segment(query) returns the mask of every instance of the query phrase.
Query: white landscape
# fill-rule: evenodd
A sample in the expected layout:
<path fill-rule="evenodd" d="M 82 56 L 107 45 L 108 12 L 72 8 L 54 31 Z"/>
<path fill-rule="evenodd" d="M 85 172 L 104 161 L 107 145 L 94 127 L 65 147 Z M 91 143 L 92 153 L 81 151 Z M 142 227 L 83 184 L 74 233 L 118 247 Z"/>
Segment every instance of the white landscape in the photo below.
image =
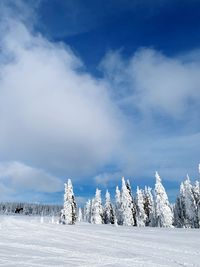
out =
<path fill-rule="evenodd" d="M 0 216 L 0 266 L 5 266 L 9 267 L 16 266 L 42 266 L 71 266 L 92 267 L 101 266 L 138 267 L 143 266 L 147 267 L 166 266 L 196 266 L 200 266 L 200 231 L 197 229 L 156 228 L 145 227 L 136 227 L 105 225 L 94 225 L 86 223 L 78 223 L 75 225 L 65 225 L 53 223 L 51 217 L 44 217 L 43 224 L 40 217 L 22 216 Z"/>
<path fill-rule="evenodd" d="M 145 0 L 50 0 L 0 0 L 0 267 L 177 267 L 200 267 L 200 80 L 200 1 L 158 0 L 151 1 Z"/>

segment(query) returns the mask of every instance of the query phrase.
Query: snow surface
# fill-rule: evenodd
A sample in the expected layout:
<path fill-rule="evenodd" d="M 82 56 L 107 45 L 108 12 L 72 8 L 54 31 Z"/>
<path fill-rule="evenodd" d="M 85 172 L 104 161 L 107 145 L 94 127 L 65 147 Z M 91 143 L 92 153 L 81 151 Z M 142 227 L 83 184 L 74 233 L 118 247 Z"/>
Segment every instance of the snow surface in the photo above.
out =
<path fill-rule="evenodd" d="M 143 266 L 147 267 L 166 266 L 200 266 L 200 229 L 179 229 L 147 228 L 141 228 L 120 226 L 118 227 L 110 225 L 93 225 L 85 223 L 79 223 L 73 226 L 65 225 L 52 224 L 51 218 L 44 217 L 44 223 L 41 223 L 40 217 L 10 216 L 0 216 L 0 266 L 29 266 L 63 266 L 67 267 L 76 266 L 86 267 L 106 266 L 110 267 Z"/>

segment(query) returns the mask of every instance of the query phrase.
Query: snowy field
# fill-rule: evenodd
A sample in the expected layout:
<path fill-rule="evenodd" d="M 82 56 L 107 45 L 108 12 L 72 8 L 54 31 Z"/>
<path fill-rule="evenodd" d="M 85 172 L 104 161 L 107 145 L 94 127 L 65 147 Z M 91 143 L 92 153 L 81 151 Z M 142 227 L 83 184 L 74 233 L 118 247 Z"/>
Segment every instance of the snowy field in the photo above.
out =
<path fill-rule="evenodd" d="M 200 266 L 200 230 L 196 229 L 169 229 L 147 228 L 123 227 L 117 227 L 109 225 L 93 225 L 81 223 L 74 226 L 51 224 L 51 218 L 44 218 L 44 223 L 40 223 L 40 218 L 28 217 L 0 216 L 0 266 L 25 266 L 29 267 L 34 266 L 63 266 L 67 267 L 76 266 L 86 267 L 93 266 L 117 266 L 124 267 L 128 266 L 132 267 L 149 266 L 153 267 L 160 266 Z"/>

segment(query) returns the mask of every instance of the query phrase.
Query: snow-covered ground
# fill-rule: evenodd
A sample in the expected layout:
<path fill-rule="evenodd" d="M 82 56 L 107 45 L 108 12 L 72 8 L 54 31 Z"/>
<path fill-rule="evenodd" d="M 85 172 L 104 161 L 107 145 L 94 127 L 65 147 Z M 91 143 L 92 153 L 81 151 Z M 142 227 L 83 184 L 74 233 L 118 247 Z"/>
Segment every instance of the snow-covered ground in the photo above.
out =
<path fill-rule="evenodd" d="M 40 223 L 40 218 L 28 217 L 22 217 L 0 216 L 0 266 L 25 266 L 29 267 L 34 266 L 62 266 L 66 267 L 77 266 L 86 267 L 95 266 L 124 267 L 129 266 L 133 267 L 148 266 L 154 267 L 159 266 L 200 266 L 200 230 L 196 229 L 169 229 L 147 228 L 123 227 L 117 227 L 109 225 L 93 225 L 82 223 L 73 226 L 53 224 L 51 222 L 51 218 L 44 218 L 44 223 Z"/>

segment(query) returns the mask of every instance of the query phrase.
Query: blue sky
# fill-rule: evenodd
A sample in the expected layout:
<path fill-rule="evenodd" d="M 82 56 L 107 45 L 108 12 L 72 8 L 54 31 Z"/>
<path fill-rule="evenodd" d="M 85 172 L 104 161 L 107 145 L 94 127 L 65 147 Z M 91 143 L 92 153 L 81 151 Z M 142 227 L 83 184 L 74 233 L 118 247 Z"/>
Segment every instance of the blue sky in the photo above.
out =
<path fill-rule="evenodd" d="M 122 175 L 130 179 L 133 189 L 138 185 L 142 187 L 146 185 L 154 186 L 154 171 L 158 170 L 172 202 L 178 191 L 180 182 L 188 173 L 193 180 L 198 177 L 200 134 L 199 118 L 200 108 L 199 104 L 200 96 L 200 1 L 121 1 L 61 1 L 52 0 L 20 1 L 0 1 L 0 32 L 1 36 L 0 47 L 0 110 L 0 200 L 62 203 L 63 182 L 68 178 L 72 179 L 75 192 L 80 203 L 93 195 L 96 187 L 101 188 L 104 195 L 107 186 L 112 194 Z"/>

